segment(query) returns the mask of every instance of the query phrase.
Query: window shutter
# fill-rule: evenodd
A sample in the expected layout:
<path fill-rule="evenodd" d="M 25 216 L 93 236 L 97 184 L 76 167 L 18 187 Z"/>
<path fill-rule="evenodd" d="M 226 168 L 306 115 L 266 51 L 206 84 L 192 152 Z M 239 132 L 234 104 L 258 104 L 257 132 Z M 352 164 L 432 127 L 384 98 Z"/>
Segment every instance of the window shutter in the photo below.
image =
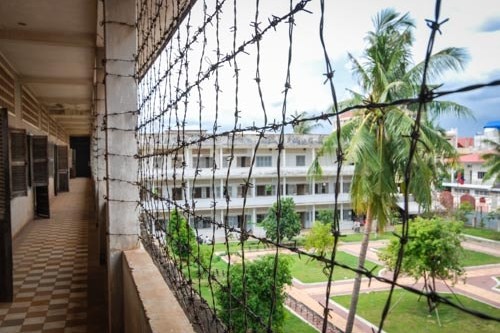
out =
<path fill-rule="evenodd" d="M 61 192 L 65 192 L 69 191 L 69 183 L 68 160 L 68 146 L 57 146 L 57 161 L 58 191 Z"/>
<path fill-rule="evenodd" d="M 27 196 L 27 159 L 26 134 L 25 130 L 10 129 L 10 142 L 11 164 L 11 197 L 22 196 Z"/>
<path fill-rule="evenodd" d="M 44 186 L 48 185 L 48 140 L 47 136 L 32 136 L 32 151 L 33 173 L 33 184 L 36 186 Z"/>
<path fill-rule="evenodd" d="M 11 226 L 10 207 L 9 160 L 9 138 L 7 109 L 0 109 L 0 196 L 0 302 L 12 302 L 13 298 L 13 269 L 12 246 Z"/>

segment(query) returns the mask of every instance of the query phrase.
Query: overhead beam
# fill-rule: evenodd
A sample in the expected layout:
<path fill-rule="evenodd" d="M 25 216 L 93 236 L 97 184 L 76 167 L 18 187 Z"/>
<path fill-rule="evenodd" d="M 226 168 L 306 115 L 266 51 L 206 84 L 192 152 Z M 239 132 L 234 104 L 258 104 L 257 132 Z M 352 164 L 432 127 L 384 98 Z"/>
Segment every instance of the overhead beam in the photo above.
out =
<path fill-rule="evenodd" d="M 59 103 L 60 104 L 92 104 L 91 102 L 91 98 L 78 98 L 58 97 L 39 97 L 39 99 L 41 103 L 46 105 Z"/>
<path fill-rule="evenodd" d="M 92 114 L 90 109 L 76 110 L 78 109 L 70 109 L 64 108 L 66 109 L 57 109 L 53 110 L 49 109 L 49 114 L 54 117 L 68 117 L 89 116 Z"/>
<path fill-rule="evenodd" d="M 95 34 L 89 33 L 71 33 L 49 32 L 44 32 L 24 30 L 8 29 L 0 29 L 0 40 L 5 40 L 21 42 L 33 42 L 51 46 L 77 47 L 94 48 L 96 44 L 96 38 Z"/>
<path fill-rule="evenodd" d="M 28 76 L 24 76 L 19 79 L 22 84 L 45 84 L 68 85 L 76 85 L 93 86 L 92 78 L 62 78 L 48 77 Z"/>

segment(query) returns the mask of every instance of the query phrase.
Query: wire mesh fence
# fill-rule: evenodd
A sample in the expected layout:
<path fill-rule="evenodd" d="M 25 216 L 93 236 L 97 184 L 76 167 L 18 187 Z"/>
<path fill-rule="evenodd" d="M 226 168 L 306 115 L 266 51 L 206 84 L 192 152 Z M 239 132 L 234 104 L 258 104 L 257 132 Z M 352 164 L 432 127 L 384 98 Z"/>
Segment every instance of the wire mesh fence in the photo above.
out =
<path fill-rule="evenodd" d="M 398 282 L 409 231 L 409 203 L 418 173 L 413 162 L 419 158 L 422 145 L 422 124 L 429 104 L 444 96 L 499 85 L 500 81 L 476 84 L 451 91 L 441 91 L 428 77 L 434 41 L 441 29 L 440 0 L 436 4 L 434 18 L 427 21 L 430 31 L 428 47 L 418 81 L 411 94 L 397 94 L 384 100 L 363 100 L 348 105 L 337 101 L 334 72 L 325 38 L 327 15 L 325 0 L 253 1 L 200 0 L 196 1 L 137 0 L 137 46 L 136 66 L 139 110 L 129 112 L 138 114 L 137 136 L 139 168 L 137 183 L 140 195 L 142 241 L 156 261 L 198 330 L 203 332 L 248 331 L 274 331 L 285 298 L 281 278 L 284 264 L 278 259 L 290 252 L 321 264 L 326 277 L 323 313 L 309 313 L 323 332 L 343 331 L 344 327 L 333 327 L 329 319 L 334 270 L 342 268 L 389 285 L 390 293 L 378 324 L 381 332 L 388 315 L 394 288 L 401 288 L 427 298 L 432 306 L 444 303 L 486 320 L 500 320 L 463 306 L 432 289 L 420 290 Z M 392 277 L 380 276 L 363 265 L 355 266 L 338 261 L 338 244 L 344 224 L 352 221 L 349 191 L 355 169 L 346 159 L 345 116 L 353 112 L 378 113 L 392 108 L 404 109 L 412 120 L 400 140 L 406 142 L 405 159 L 400 173 L 390 175 L 400 179 L 404 205 L 398 258 Z M 303 227 L 310 227 L 320 209 L 333 210 L 331 232 L 335 243 L 324 253 L 311 253 L 295 242 L 284 242 L 286 218 L 283 198 L 292 197 L 297 201 L 296 210 Z M 327 111 L 309 115 L 294 113 L 293 107 L 297 94 L 308 94 L 313 90 L 327 97 L 331 106 Z M 268 289 L 260 296 L 260 304 L 255 305 L 252 264 L 260 254 L 272 256 L 271 265 L 267 272 Z M 317 85 L 299 89 L 303 64 L 294 62 L 296 53 L 309 48 L 308 55 L 321 65 L 314 68 Z M 290 134 L 291 130 L 316 124 L 331 127 L 335 134 Z M 269 209 L 274 205 L 275 237 L 264 231 L 261 222 L 270 216 Z M 327 138 L 336 142 L 332 155 L 322 154 Z M 314 162 L 321 166 L 322 177 L 310 176 Z"/>

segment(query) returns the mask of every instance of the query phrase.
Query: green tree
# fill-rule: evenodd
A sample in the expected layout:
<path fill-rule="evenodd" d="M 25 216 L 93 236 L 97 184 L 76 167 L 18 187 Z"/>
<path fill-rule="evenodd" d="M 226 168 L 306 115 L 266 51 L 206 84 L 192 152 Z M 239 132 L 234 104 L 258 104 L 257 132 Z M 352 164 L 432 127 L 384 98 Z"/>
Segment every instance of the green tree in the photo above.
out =
<path fill-rule="evenodd" d="M 288 121 L 301 121 L 294 123 L 292 123 L 293 131 L 294 134 L 310 134 L 312 130 L 318 127 L 322 127 L 321 123 L 316 123 L 312 124 L 311 121 L 302 121 L 299 120 L 306 118 L 307 118 L 308 114 L 307 112 L 301 112 L 295 111 L 292 115 L 288 117 Z"/>
<path fill-rule="evenodd" d="M 195 236 L 193 231 L 182 214 L 176 209 L 171 212 L 169 222 L 168 220 L 168 225 L 167 244 L 169 244 L 171 250 L 174 254 L 179 256 L 183 259 L 186 259 L 193 250 L 195 247 Z"/>
<path fill-rule="evenodd" d="M 445 279 L 456 278 L 464 273 L 463 265 L 461 263 L 464 253 L 461 244 L 462 238 L 461 234 L 462 228 L 462 223 L 447 220 L 437 217 L 432 219 L 417 218 L 410 224 L 409 235 L 409 240 L 406 246 L 405 252 L 405 256 L 402 263 L 402 271 L 412 276 L 417 280 L 423 277 L 427 287 L 430 283 L 435 289 L 435 279 Z M 382 251 L 379 256 L 386 264 L 391 269 L 393 269 L 397 260 L 399 249 L 399 240 L 393 239 L 387 248 Z"/>
<path fill-rule="evenodd" d="M 272 310 L 272 328 L 274 332 L 283 332 L 282 328 L 284 321 L 284 304 L 285 296 L 284 287 L 291 284 L 292 278 L 290 270 L 290 264 L 286 257 L 281 256 L 278 260 L 278 267 L 275 281 L 272 277 L 274 276 L 275 256 L 265 256 L 252 262 L 246 263 L 244 277 L 241 263 L 232 265 L 229 272 L 229 277 L 231 285 L 230 294 L 227 287 L 221 288 L 217 290 L 215 295 L 221 310 L 219 313 L 220 317 L 228 327 L 230 332 L 267 332 L 266 328 L 254 317 L 251 313 L 261 319 L 267 324 L 267 319 Z M 245 281 L 246 291 L 246 308 L 244 308 L 244 283 Z M 245 330 L 245 321 L 247 326 L 247 330 Z M 274 308 L 272 305 L 274 299 Z"/>
<path fill-rule="evenodd" d="M 396 202 L 398 190 L 404 188 L 402 181 L 408 161 L 410 146 L 410 135 L 414 127 L 415 106 L 400 105 L 381 108 L 369 108 L 356 111 L 351 119 L 341 129 L 341 142 L 347 162 L 355 162 L 355 169 L 350 191 L 354 209 L 357 214 L 366 216 L 363 240 L 359 257 L 358 267 L 363 269 L 373 221 L 377 219 L 378 231 L 382 231 Z M 361 61 L 349 54 L 355 76 L 361 88 L 361 92 L 352 92 L 352 99 L 343 102 L 341 106 L 346 106 L 368 102 L 385 103 L 418 95 L 424 66 L 423 62 L 413 65 L 411 53 L 414 24 L 407 14 L 401 15 L 390 8 L 380 12 L 374 19 L 374 30 L 367 35 L 367 45 Z M 455 150 L 444 137 L 442 132 L 432 122 L 432 118 L 442 113 L 452 112 L 458 115 L 469 115 L 470 110 L 455 103 L 443 101 L 434 101 L 427 104 L 421 123 L 416 153 L 411 162 L 411 181 L 408 190 L 417 202 L 425 208 L 430 208 L 431 200 L 431 189 L 441 168 L 441 161 L 456 156 Z M 447 70 L 461 70 L 467 56 L 464 50 L 457 48 L 448 48 L 434 54 L 431 58 L 427 75 L 428 81 L 436 80 Z M 358 274 L 355 281 L 346 332 L 352 332 L 361 282 L 362 275 Z M 336 130 L 325 141 L 317 156 L 325 154 L 334 154 L 338 147 Z M 316 158 L 311 167 L 310 175 L 322 175 L 320 166 Z"/>
<path fill-rule="evenodd" d="M 461 203 L 460 204 L 454 215 L 455 219 L 464 222 L 464 223 L 468 221 L 468 217 L 467 216 L 474 211 L 474 209 L 471 203 L 466 201 Z"/>
<path fill-rule="evenodd" d="M 493 179 L 495 184 L 500 183 L 500 143 L 490 140 L 485 140 L 485 142 L 493 146 L 493 150 L 490 152 L 482 155 L 482 157 L 485 161 L 484 166 L 488 168 L 488 170 L 483 178 L 483 182 L 488 180 Z"/>
<path fill-rule="evenodd" d="M 333 246 L 334 242 L 334 238 L 331 231 L 332 225 L 331 223 L 325 223 L 316 221 L 313 226 L 309 232 L 305 237 L 305 243 L 304 245 L 307 250 L 314 249 L 314 251 L 322 255 L 329 249 Z"/>
<path fill-rule="evenodd" d="M 262 223 L 263 228 L 266 232 L 266 237 L 274 241 L 281 243 L 285 238 L 290 240 L 300 233 L 301 227 L 300 216 L 295 210 L 295 204 L 293 198 L 289 197 L 281 198 L 280 203 L 280 213 L 279 228 L 278 225 L 278 221 L 277 217 L 278 209 L 278 204 L 276 201 L 268 211 L 266 217 Z"/>
<path fill-rule="evenodd" d="M 323 210 L 318 211 L 318 215 L 317 220 L 322 223 L 326 224 L 328 223 L 332 223 L 334 217 L 333 210 L 327 209 Z"/>

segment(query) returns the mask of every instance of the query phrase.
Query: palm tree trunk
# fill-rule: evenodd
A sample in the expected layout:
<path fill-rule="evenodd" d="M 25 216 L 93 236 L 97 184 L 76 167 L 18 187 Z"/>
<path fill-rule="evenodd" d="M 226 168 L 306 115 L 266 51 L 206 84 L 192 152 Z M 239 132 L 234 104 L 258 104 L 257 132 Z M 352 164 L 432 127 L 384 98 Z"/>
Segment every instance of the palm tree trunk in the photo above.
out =
<path fill-rule="evenodd" d="M 359 297 L 361 284 L 363 275 L 357 272 L 353 287 L 350 305 L 345 332 L 346 333 L 351 333 L 353 329 L 354 325 L 356 311 Z M 367 210 L 366 219 L 364 229 L 364 234 L 362 242 L 358 260 L 358 269 L 363 269 L 364 267 L 369 241 L 372 225 L 372 212 L 370 206 Z"/>

